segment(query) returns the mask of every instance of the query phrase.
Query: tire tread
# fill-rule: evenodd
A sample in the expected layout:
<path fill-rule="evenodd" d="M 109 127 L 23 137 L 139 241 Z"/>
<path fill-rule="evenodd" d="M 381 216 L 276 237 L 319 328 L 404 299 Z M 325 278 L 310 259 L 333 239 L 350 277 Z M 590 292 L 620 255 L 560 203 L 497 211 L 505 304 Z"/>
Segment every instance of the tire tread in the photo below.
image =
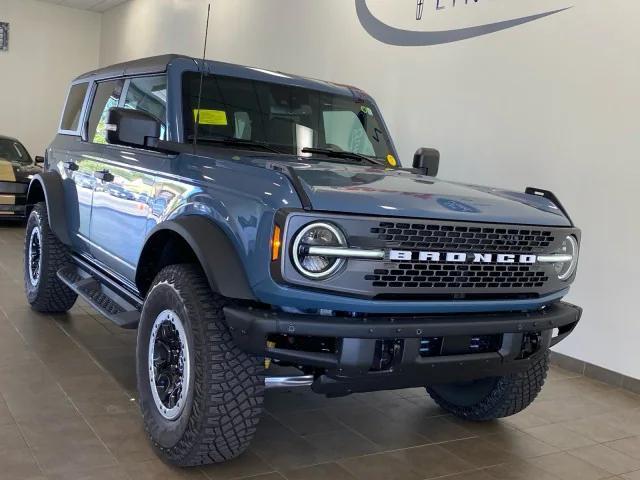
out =
<path fill-rule="evenodd" d="M 150 290 L 150 296 L 155 287 L 162 283 L 170 283 L 179 293 L 188 288 L 190 294 L 181 296 L 187 311 L 200 313 L 201 325 L 194 325 L 194 341 L 199 340 L 194 349 L 195 369 L 202 368 L 203 382 L 194 382 L 194 400 L 188 427 L 179 442 L 171 448 L 164 448 L 155 442 L 148 427 L 147 432 L 154 446 L 168 462 L 181 466 L 193 466 L 227 461 L 240 455 L 249 445 L 254 435 L 261 415 L 264 392 L 264 374 L 261 359 L 247 354 L 236 346 L 224 321 L 223 307 L 228 303 L 226 299 L 212 292 L 204 275 L 198 266 L 185 264 L 165 267 L 157 276 Z"/>
<path fill-rule="evenodd" d="M 29 302 L 34 310 L 43 313 L 63 313 L 72 308 L 77 299 L 77 294 L 67 287 L 57 276 L 57 272 L 63 267 L 69 264 L 70 260 L 68 248 L 60 242 L 51 229 L 48 220 L 47 206 L 43 201 L 35 205 L 29 218 L 26 232 L 24 253 L 25 257 L 24 264 L 25 284 L 28 288 L 30 282 L 27 261 L 31 229 L 30 227 L 34 221 L 38 221 L 40 227 L 42 256 L 41 265 L 40 281 L 35 292 L 30 293 L 27 291 Z M 37 216 L 37 220 L 31 218 Z"/>

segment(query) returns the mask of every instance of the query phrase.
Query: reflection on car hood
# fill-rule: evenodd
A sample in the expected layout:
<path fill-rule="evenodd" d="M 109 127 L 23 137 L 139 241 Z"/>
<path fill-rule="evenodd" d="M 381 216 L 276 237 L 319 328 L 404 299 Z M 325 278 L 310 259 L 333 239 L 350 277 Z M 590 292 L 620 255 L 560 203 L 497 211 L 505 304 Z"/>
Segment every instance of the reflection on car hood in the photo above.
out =
<path fill-rule="evenodd" d="M 0 157 L 0 181 L 6 182 L 29 183 L 30 181 L 29 176 L 42 172 L 41 168 L 31 165 L 22 165 L 10 162 Z"/>
<path fill-rule="evenodd" d="M 291 169 L 299 179 L 314 209 L 331 212 L 353 213 L 382 216 L 392 216 L 519 224 L 558 226 L 570 226 L 570 222 L 554 204 L 546 198 L 510 191 L 445 181 L 404 170 L 325 162 L 313 162 L 306 158 L 299 158 L 297 162 L 276 162 Z M 273 166 L 274 162 L 266 161 L 265 166 Z M 254 156 L 253 163 L 259 163 Z"/>

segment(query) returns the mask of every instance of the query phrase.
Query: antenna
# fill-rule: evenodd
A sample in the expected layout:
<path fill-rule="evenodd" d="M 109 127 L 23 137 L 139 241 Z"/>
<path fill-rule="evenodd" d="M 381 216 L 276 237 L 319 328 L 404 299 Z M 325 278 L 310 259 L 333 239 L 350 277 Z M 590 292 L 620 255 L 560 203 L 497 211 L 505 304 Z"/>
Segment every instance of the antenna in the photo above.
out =
<path fill-rule="evenodd" d="M 195 120 L 195 124 L 193 140 L 193 151 L 195 155 L 196 150 L 197 140 L 200 121 L 200 114 L 202 93 L 203 87 L 205 64 L 208 36 L 210 15 L 211 7 L 211 3 L 208 4 L 207 14 L 205 34 L 204 43 L 203 55 L 202 59 L 200 80 L 197 107 L 197 111 Z"/>

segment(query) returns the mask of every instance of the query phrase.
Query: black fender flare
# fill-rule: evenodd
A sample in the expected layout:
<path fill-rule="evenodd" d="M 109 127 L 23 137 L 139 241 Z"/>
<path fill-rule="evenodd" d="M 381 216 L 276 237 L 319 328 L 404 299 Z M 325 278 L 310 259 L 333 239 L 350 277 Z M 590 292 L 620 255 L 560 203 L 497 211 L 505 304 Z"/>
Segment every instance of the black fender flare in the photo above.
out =
<path fill-rule="evenodd" d="M 249 283 L 244 267 L 237 250 L 232 241 L 222 228 L 209 218 L 197 215 L 188 215 L 158 224 L 148 233 L 140 258 L 142 260 L 148 247 L 156 234 L 169 231 L 179 235 L 189 246 L 197 258 L 206 276 L 211 290 L 227 298 L 257 301 Z M 138 282 L 141 272 L 140 265 L 136 274 L 136 284 Z"/>
<path fill-rule="evenodd" d="M 27 204 L 28 212 L 39 201 L 43 199 L 46 203 L 47 207 L 49 225 L 56 237 L 64 244 L 70 247 L 71 241 L 69 235 L 67 217 L 65 211 L 65 198 L 62 177 L 56 172 L 51 171 L 35 174 L 30 183 L 27 194 Z"/>

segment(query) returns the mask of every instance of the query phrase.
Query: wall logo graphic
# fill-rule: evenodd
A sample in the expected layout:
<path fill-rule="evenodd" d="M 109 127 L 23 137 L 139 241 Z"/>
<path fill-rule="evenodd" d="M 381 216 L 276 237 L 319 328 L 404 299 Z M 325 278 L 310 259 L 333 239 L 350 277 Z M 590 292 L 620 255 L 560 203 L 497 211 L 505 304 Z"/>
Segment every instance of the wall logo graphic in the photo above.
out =
<path fill-rule="evenodd" d="M 417 0 L 416 15 L 416 20 L 421 20 L 422 18 L 424 7 L 424 0 Z"/>
<path fill-rule="evenodd" d="M 396 46 L 431 46 L 455 42 L 477 37 L 501 31 L 524 24 L 562 12 L 573 7 L 567 7 L 518 18 L 476 26 L 440 31 L 421 31 L 400 29 L 384 23 L 373 14 L 367 5 L 366 0 L 355 0 L 357 16 L 364 29 L 374 38 L 383 43 Z M 416 20 L 422 20 L 425 5 L 423 0 L 417 0 L 416 13 Z"/>
<path fill-rule="evenodd" d="M 0 51 L 6 51 L 8 50 L 9 42 L 9 23 L 4 22 L 0 22 Z"/>

